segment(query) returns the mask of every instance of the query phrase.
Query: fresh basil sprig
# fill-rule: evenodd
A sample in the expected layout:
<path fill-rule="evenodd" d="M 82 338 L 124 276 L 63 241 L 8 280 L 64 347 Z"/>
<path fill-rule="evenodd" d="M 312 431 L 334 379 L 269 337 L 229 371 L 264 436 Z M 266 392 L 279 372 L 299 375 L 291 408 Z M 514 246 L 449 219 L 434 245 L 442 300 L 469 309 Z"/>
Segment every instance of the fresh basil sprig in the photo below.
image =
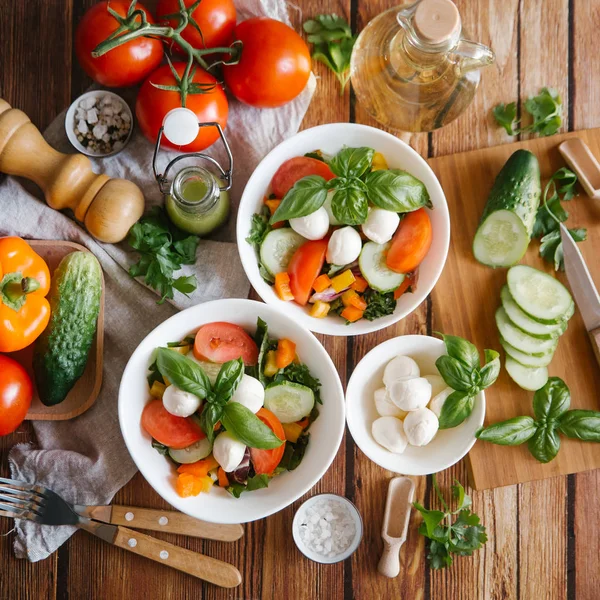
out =
<path fill-rule="evenodd" d="M 529 416 L 520 416 L 482 428 L 475 434 L 478 439 L 501 445 L 514 446 L 527 442 L 530 453 L 540 462 L 547 463 L 555 458 L 560 448 L 559 432 L 569 437 L 585 441 L 600 442 L 600 412 L 580 409 L 568 410 L 570 405 L 570 392 L 564 381 L 557 377 L 551 377 L 543 388 L 535 392 L 533 402 L 533 411 L 536 419 Z"/>
<path fill-rule="evenodd" d="M 316 211 L 324 204 L 329 187 L 324 178 L 316 175 L 310 175 L 299 179 L 286 194 L 270 220 L 271 224 L 295 218 L 306 216 Z"/>
<path fill-rule="evenodd" d="M 185 356 L 167 348 L 157 348 L 156 362 L 158 370 L 163 377 L 167 377 L 171 383 L 183 390 L 193 394 L 202 400 L 206 399 L 211 391 L 211 385 L 208 377 L 202 368 L 193 361 Z"/>
<path fill-rule="evenodd" d="M 280 439 L 259 419 L 247 408 L 241 404 L 236 402 L 232 402 L 225 405 L 223 412 L 221 416 L 221 421 L 227 431 L 231 433 L 234 437 L 246 445 L 252 448 L 271 449 L 281 446 L 284 441 Z"/>
<path fill-rule="evenodd" d="M 456 427 L 469 417 L 473 410 L 475 398 L 479 392 L 495 383 L 500 371 L 500 363 L 498 351 L 485 349 L 485 365 L 481 367 L 479 352 L 473 344 L 464 338 L 439 333 L 445 343 L 447 355 L 440 356 L 435 363 L 440 374 L 448 386 L 455 390 L 445 401 L 440 414 L 439 423 L 440 430 Z"/>
<path fill-rule="evenodd" d="M 391 211 L 404 213 L 413 211 L 424 206 L 432 207 L 427 189 L 421 181 L 405 171 L 397 169 L 371 171 L 365 178 L 368 197 L 372 204 L 380 208 Z"/>

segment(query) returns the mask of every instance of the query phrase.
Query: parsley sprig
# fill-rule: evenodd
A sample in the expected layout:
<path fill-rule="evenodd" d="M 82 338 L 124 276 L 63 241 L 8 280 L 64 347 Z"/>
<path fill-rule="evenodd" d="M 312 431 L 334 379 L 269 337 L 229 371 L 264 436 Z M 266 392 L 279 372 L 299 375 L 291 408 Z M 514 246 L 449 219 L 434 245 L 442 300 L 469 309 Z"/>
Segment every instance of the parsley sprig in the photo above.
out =
<path fill-rule="evenodd" d="M 564 167 L 557 170 L 552 176 L 544 189 L 543 204 L 539 207 L 533 229 L 533 236 L 541 240 L 539 252 L 543 259 L 554 264 L 556 271 L 564 269 L 564 262 L 563 247 L 560 232 L 560 223 L 566 221 L 569 215 L 560 202 L 572 200 L 575 193 L 575 185 L 577 181 L 577 174 Z M 587 237 L 587 230 L 583 228 L 567 229 L 575 242 L 585 241 Z"/>
<path fill-rule="evenodd" d="M 432 478 L 434 488 L 443 510 L 427 510 L 416 501 L 412 505 L 422 514 L 423 521 L 419 528 L 419 533 L 430 540 L 428 558 L 432 569 L 441 569 L 451 566 L 453 562 L 453 555 L 466 556 L 472 555 L 474 551 L 480 549 L 487 540 L 486 528 L 480 522 L 480 517 L 471 511 L 472 500 L 465 492 L 464 488 L 456 479 L 452 489 L 452 494 L 458 507 L 452 512 L 440 489 L 435 474 Z"/>
<path fill-rule="evenodd" d="M 527 99 L 524 108 L 532 116 L 532 124 L 521 128 L 517 126 L 521 122 L 517 118 L 517 106 L 515 101 L 508 104 L 500 103 L 493 108 L 493 115 L 498 123 L 507 131 L 508 135 L 516 135 L 522 133 L 538 133 L 542 136 L 548 136 L 557 133 L 562 123 L 562 101 L 560 95 L 553 88 L 543 87 L 538 95 Z"/>

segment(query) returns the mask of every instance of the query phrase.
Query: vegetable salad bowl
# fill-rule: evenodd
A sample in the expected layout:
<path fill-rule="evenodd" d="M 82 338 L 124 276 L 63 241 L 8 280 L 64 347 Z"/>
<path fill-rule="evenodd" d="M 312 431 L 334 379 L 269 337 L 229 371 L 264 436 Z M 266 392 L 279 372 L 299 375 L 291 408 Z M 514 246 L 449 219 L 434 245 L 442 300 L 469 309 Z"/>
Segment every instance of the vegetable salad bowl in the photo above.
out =
<path fill-rule="evenodd" d="M 408 145 L 393 135 L 369 126 L 345 123 L 334 123 L 307 129 L 284 141 L 270 152 L 260 163 L 248 181 L 241 199 L 237 220 L 237 244 L 244 270 L 255 290 L 267 304 L 279 306 L 294 320 L 314 332 L 331 335 L 351 335 L 364 334 L 386 328 L 407 316 L 423 302 L 438 280 L 446 261 L 450 237 L 450 224 L 448 208 L 443 191 L 437 178 L 424 159 Z M 274 288 L 262 278 L 258 259 L 254 246 L 246 240 L 251 231 L 253 214 L 260 212 L 274 174 L 286 160 L 319 150 L 326 155 L 334 155 L 345 147 L 368 147 L 383 155 L 387 161 L 389 168 L 405 170 L 423 183 L 427 189 L 433 209 L 426 209 L 431 222 L 432 242 L 428 253 L 418 269 L 418 280 L 413 293 L 404 293 L 398 300 L 394 312 L 370 321 L 362 319 L 347 325 L 344 319 L 331 313 L 323 318 L 316 318 L 310 315 L 305 306 L 301 306 L 293 301 L 283 302 L 277 295 Z"/>
<path fill-rule="evenodd" d="M 226 299 L 198 305 L 179 312 L 151 331 L 139 345 L 130 358 L 123 374 L 119 390 L 118 411 L 121 431 L 127 447 L 138 469 L 158 494 L 178 510 L 198 519 L 220 523 L 243 523 L 263 518 L 286 507 L 311 489 L 329 468 L 341 443 L 345 422 L 345 408 L 343 390 L 336 368 L 324 348 L 312 334 L 276 307 L 245 299 Z M 303 460 L 295 470 L 283 473 L 271 479 L 268 488 L 255 490 L 235 498 L 224 489 L 214 486 L 209 492 L 186 498 L 178 496 L 174 484 L 177 474 L 170 460 L 151 446 L 152 439 L 141 426 L 142 411 L 150 399 L 147 376 L 155 349 L 195 333 L 203 324 L 226 321 L 239 325 L 251 334 L 255 331 L 258 317 L 268 324 L 270 333 L 277 338 L 286 337 L 295 342 L 297 354 L 321 383 L 322 405 L 318 405 L 319 416 L 310 427 L 310 439 Z"/>

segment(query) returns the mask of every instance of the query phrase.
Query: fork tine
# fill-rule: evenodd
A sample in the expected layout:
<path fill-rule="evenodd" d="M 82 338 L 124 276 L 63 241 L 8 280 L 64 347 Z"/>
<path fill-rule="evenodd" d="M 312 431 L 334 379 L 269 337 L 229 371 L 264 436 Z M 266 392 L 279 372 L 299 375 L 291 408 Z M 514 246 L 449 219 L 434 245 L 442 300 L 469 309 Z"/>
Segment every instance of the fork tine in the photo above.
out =
<path fill-rule="evenodd" d="M 0 503 L 0 516 L 10 517 L 14 519 L 24 519 L 40 523 L 42 522 L 41 517 L 33 512 L 24 510 Z"/>
<path fill-rule="evenodd" d="M 16 489 L 24 492 L 35 493 L 45 497 L 48 491 L 45 487 L 20 481 L 7 478 L 0 477 L 0 484 L 4 483 L 5 484 L 12 486 Z"/>
<path fill-rule="evenodd" d="M 40 495 L 35 492 L 30 493 L 11 487 L 0 485 L 0 493 L 8 494 L 17 498 L 38 504 L 42 506 L 46 504 L 46 498 Z"/>
<path fill-rule="evenodd" d="M 43 516 L 44 511 L 43 507 L 38 506 L 26 500 L 18 498 L 17 497 L 3 494 L 0 493 L 0 502 L 2 502 L 6 505 L 14 505 L 14 509 L 26 510 L 30 510 L 36 514 Z"/>

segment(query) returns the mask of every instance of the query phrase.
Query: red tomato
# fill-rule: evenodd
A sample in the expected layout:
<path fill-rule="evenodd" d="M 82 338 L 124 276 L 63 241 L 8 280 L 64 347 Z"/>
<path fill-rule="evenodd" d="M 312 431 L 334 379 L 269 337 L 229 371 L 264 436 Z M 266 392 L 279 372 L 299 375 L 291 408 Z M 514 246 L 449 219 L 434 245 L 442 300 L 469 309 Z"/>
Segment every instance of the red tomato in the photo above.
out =
<path fill-rule="evenodd" d="M 323 177 L 327 182 L 335 176 L 327 164 L 317 159 L 302 156 L 292 158 L 284 162 L 276 172 L 271 181 L 272 192 L 278 198 L 283 198 L 296 182 L 302 178 L 311 175 L 317 175 Z"/>
<path fill-rule="evenodd" d="M 181 98 L 178 91 L 167 91 L 157 88 L 153 84 L 174 86 L 176 82 L 169 65 L 163 65 L 151 74 L 141 87 L 137 97 L 136 106 L 136 115 L 140 128 L 144 134 L 151 142 L 155 143 L 161 126 L 165 116 L 170 110 L 181 107 Z M 218 122 L 224 130 L 226 126 L 228 113 L 228 102 L 223 90 L 214 77 L 202 69 L 198 68 L 193 78 L 193 82 L 215 84 L 213 89 L 205 93 L 188 95 L 186 101 L 186 107 L 193 111 L 198 118 L 199 122 Z M 195 152 L 203 150 L 213 144 L 219 137 L 216 127 L 203 127 L 193 142 L 184 146 L 174 146 L 163 136 L 161 146 L 188 152 Z M 183 75 L 186 65 L 182 61 L 173 65 L 179 75 Z"/>
<path fill-rule="evenodd" d="M 234 38 L 243 42 L 241 57 L 237 64 L 224 66 L 223 70 L 225 82 L 236 98 L 249 105 L 261 108 L 277 107 L 293 100 L 305 87 L 311 73 L 311 62 L 310 53 L 306 44 L 299 34 L 287 25 L 279 21 L 265 17 L 255 17 L 242 22 L 234 29 Z"/>
<path fill-rule="evenodd" d="M 164 407 L 162 401 L 157 399 L 152 401 L 146 405 L 142 413 L 141 422 L 143 428 L 149 435 L 160 443 L 171 448 L 178 449 L 185 448 L 206 437 L 204 433 L 196 423 L 189 418 L 178 417 L 168 412 Z"/>
<path fill-rule="evenodd" d="M 319 275 L 324 263 L 327 248 L 328 244 L 328 240 L 324 240 L 308 241 L 298 248 L 292 257 L 288 265 L 288 273 L 290 277 L 290 288 L 296 302 L 303 306 L 306 305 L 311 294 L 312 287 L 315 280 Z"/>
<path fill-rule="evenodd" d="M 0 436 L 6 435 L 15 431 L 25 418 L 31 403 L 33 392 L 33 388 L 31 380 L 24 368 L 13 359 L 0 354 Z"/>
<path fill-rule="evenodd" d="M 111 50 L 102 56 L 95 58 L 91 55 L 92 50 L 119 27 L 119 23 L 107 10 L 108 6 L 122 16 L 126 16 L 130 4 L 130 0 L 112 0 L 98 3 L 90 8 L 84 15 L 77 28 L 75 35 L 75 49 L 78 60 L 85 72 L 94 80 L 108 87 L 123 87 L 133 85 L 141 81 L 160 65 L 163 55 L 163 47 L 161 40 L 142 37 L 138 38 Z M 136 9 L 144 11 L 149 23 L 155 23 L 147 8 L 138 2 Z"/>
<path fill-rule="evenodd" d="M 245 365 L 249 366 L 256 365 L 258 360 L 258 347 L 254 341 L 242 327 L 226 322 L 214 322 L 202 326 L 196 334 L 194 346 L 194 355 L 200 360 L 207 360 L 217 363 L 224 363 L 241 357 Z"/>
<path fill-rule="evenodd" d="M 229 46 L 236 23 L 236 10 L 232 0 L 202 0 L 198 7 L 192 12 L 192 16 L 202 34 L 192 24 L 188 24 L 180 35 L 196 49 Z M 159 0 L 156 11 L 157 19 L 165 21 L 172 27 L 177 26 L 179 20 L 175 17 L 164 18 L 179 12 L 179 0 Z M 189 7 L 197 0 L 184 0 L 185 7 Z"/>
<path fill-rule="evenodd" d="M 393 238 L 386 260 L 386 264 L 391 270 L 401 273 L 408 273 L 415 270 L 427 254 L 432 242 L 432 231 L 431 222 L 425 209 L 421 208 L 404 216 Z"/>
<path fill-rule="evenodd" d="M 285 451 L 285 443 L 277 448 L 266 450 L 262 449 L 250 448 L 251 461 L 253 463 L 256 474 L 271 474 L 280 463 Z M 273 413 L 265 408 L 261 408 L 255 415 L 271 429 L 278 438 L 285 441 L 285 432 L 281 423 Z"/>

